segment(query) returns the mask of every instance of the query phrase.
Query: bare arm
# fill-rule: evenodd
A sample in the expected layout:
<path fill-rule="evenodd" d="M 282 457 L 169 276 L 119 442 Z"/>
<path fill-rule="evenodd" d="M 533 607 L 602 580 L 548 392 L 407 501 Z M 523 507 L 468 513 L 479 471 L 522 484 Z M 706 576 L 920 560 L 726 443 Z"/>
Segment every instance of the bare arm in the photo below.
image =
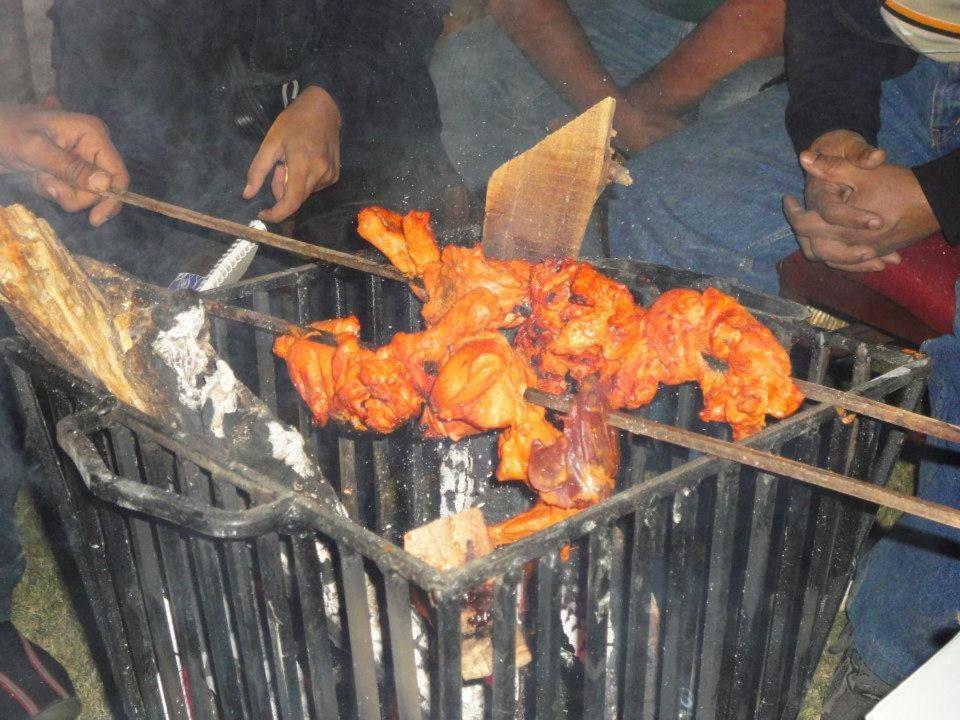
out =
<path fill-rule="evenodd" d="M 631 84 L 625 91 L 627 99 L 638 108 L 653 108 L 662 112 L 679 115 L 695 107 L 708 91 L 725 76 L 750 61 L 779 55 L 783 53 L 784 0 L 727 0 L 712 13 L 661 62 L 651 71 Z"/>
<path fill-rule="evenodd" d="M 564 0 L 490 0 L 490 10 L 499 24 L 546 80 L 578 111 L 582 111 L 604 98 L 611 95 L 622 101 L 622 94 L 598 58 L 578 21 Z"/>

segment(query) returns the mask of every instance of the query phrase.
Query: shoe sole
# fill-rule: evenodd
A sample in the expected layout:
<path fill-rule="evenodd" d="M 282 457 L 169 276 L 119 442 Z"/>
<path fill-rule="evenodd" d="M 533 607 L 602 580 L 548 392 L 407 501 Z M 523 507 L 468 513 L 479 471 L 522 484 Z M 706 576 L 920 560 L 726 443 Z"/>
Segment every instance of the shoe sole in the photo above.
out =
<path fill-rule="evenodd" d="M 45 708 L 37 715 L 30 720 L 75 720 L 79 715 L 81 708 L 81 703 L 77 698 L 69 697 L 58 701 Z"/>

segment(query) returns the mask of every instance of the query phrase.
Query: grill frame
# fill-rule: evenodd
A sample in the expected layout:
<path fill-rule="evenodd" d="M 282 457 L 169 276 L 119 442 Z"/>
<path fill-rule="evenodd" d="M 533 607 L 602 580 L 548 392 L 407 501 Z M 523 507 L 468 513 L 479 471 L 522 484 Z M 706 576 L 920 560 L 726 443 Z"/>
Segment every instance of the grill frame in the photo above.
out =
<path fill-rule="evenodd" d="M 343 517 L 248 467 L 243 468 L 134 412 L 104 404 L 104 395 L 49 365 L 19 339 L 3 343 L 27 417 L 29 444 L 41 460 L 47 494 L 55 502 L 106 648 L 112 650 L 111 673 L 129 717 L 191 717 L 269 717 L 273 706 L 281 717 L 386 717 L 419 718 L 422 714 L 416 673 L 405 662 L 413 651 L 409 591 L 430 596 L 432 628 L 431 716 L 461 717 L 459 614 L 464 591 L 497 577 L 494 594 L 494 678 L 486 701 L 487 717 L 513 717 L 515 682 L 524 684 L 526 717 L 562 717 L 560 705 L 570 705 L 584 717 L 603 717 L 607 690 L 601 682 L 581 680 L 582 702 L 562 697 L 558 586 L 564 567 L 560 549 L 571 542 L 581 555 L 587 639 L 581 652 L 585 678 L 600 678 L 610 664 L 620 678 L 613 691 L 623 717 L 793 718 L 874 517 L 861 503 L 711 458 L 685 458 L 672 449 L 659 459 L 668 468 L 642 483 L 645 467 L 628 466 L 612 499 L 450 573 L 432 569 L 362 524 L 363 478 L 343 471 L 339 483 L 350 517 Z M 248 281 L 212 294 L 215 298 L 299 323 L 360 308 L 370 342 L 385 342 L 395 330 L 416 327 L 419 305 L 400 284 L 338 268 L 310 265 Z M 874 398 L 900 394 L 901 407 L 915 408 L 930 370 L 926 361 L 807 327 L 790 303 L 721 284 L 770 323 L 781 339 L 797 338 L 811 346 L 807 378 L 823 383 L 834 353 L 850 356 L 849 381 L 866 384 Z M 804 409 L 746 441 L 753 446 L 776 451 L 795 442 L 788 454 L 803 459 L 821 455 L 825 467 L 885 482 L 902 446 L 904 433 L 863 417 L 846 426 L 831 407 Z M 344 435 L 338 439 L 337 467 L 373 467 L 372 482 L 395 491 L 375 494 L 373 528 L 396 536 L 389 519 L 404 517 L 413 526 L 433 518 L 439 505 L 425 458 L 427 443 L 414 443 L 404 486 L 388 481 L 392 440 Z M 303 536 L 309 530 L 335 542 L 340 597 L 345 600 L 350 652 L 340 661 L 341 686 L 317 668 L 332 656 L 330 616 L 308 618 L 307 607 L 323 586 Z M 170 508 L 155 494 L 116 489 L 119 474 L 140 478 L 140 483 L 233 512 L 273 500 L 276 512 L 239 530 L 194 508 Z M 607 261 L 604 266 L 650 302 L 658 285 L 701 287 L 711 279 L 646 265 Z M 534 664 L 517 678 L 512 662 L 512 617 L 520 595 L 532 596 Z M 253 330 L 255 391 L 276 409 L 279 367 L 270 354 L 271 335 Z M 363 569 L 374 564 L 383 576 L 375 609 L 387 628 L 383 663 L 375 663 Z M 204 594 L 219 586 L 229 595 L 235 584 L 253 592 L 254 599 L 230 596 L 225 612 L 230 637 L 214 636 Z M 164 637 L 156 593 L 175 586 L 190 590 L 172 603 L 170 628 L 181 638 L 179 652 Z M 262 678 L 251 662 L 232 674 L 223 655 L 230 642 L 265 656 Z M 655 652 L 649 652 L 650 611 L 623 596 L 646 598 L 650 591 L 664 603 Z M 308 638 L 283 637 L 284 618 L 264 617 L 271 591 L 286 605 L 286 633 L 298 620 Z M 232 362 L 235 324 L 216 320 L 212 330 L 219 352 Z M 692 426 L 695 392 L 681 387 L 673 413 L 679 426 Z M 654 678 L 643 694 L 625 691 L 640 662 Z M 609 617 L 627 636 L 613 656 L 607 652 L 605 631 Z M 54 440 L 58 424 L 61 438 L 80 450 L 82 477 Z M 286 597 L 291 582 L 278 559 L 282 545 L 296 565 L 296 588 Z M 319 440 L 300 404 L 295 419 L 311 443 Z M 748 518 L 747 555 L 740 564 L 735 536 Z M 682 681 L 694 677 L 693 708 L 685 708 Z M 139 656 L 130 640 L 150 637 L 149 651 Z M 164 468 L 164 451 L 179 459 L 180 473 Z M 218 687 L 215 694 L 191 690 L 211 677 Z M 210 654 L 222 656 L 206 665 L 190 637 Z M 765 636 L 762 656 L 751 652 L 760 629 Z M 217 541 L 200 538 L 196 533 L 250 538 Z M 176 558 L 187 559 L 193 578 L 176 569 Z M 83 438 L 105 436 L 111 442 L 83 446 Z M 303 649 L 291 661 L 282 650 L 292 644 Z M 111 532 L 126 540 L 107 549 Z M 872 374 L 906 368 L 871 382 Z M 97 456 L 112 461 L 112 467 L 96 467 Z M 150 686 L 152 670 L 167 681 Z M 705 666 L 703 659 L 711 654 L 721 662 Z M 140 598 L 121 603 L 127 590 Z M 202 480 L 212 467 L 218 480 Z M 790 625 L 799 602 L 799 625 Z M 325 311 L 316 306 L 326 292 Z M 304 709 L 296 706 L 309 689 Z"/>

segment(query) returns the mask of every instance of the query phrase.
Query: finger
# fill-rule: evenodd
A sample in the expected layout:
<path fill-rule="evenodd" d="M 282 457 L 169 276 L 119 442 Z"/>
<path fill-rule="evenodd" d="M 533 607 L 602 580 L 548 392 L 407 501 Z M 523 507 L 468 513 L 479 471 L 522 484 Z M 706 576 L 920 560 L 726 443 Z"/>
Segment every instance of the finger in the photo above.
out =
<path fill-rule="evenodd" d="M 287 163 L 287 178 L 282 197 L 272 208 L 262 211 L 259 215 L 260 219 L 269 222 L 280 222 L 294 213 L 300 206 L 308 194 L 307 186 L 308 176 L 308 167 L 306 163 L 293 161 Z"/>
<path fill-rule="evenodd" d="M 810 175 L 833 183 L 852 184 L 852 172 L 858 167 L 843 157 L 821 153 L 817 153 L 807 150 L 801 153 L 799 158 L 802 168 Z"/>
<path fill-rule="evenodd" d="M 875 249 L 865 245 L 849 245 L 841 241 L 837 241 L 829 238 L 811 237 L 810 242 L 811 251 L 815 258 L 823 262 L 850 265 L 866 262 L 875 259 L 879 260 Z"/>
<path fill-rule="evenodd" d="M 99 195 L 78 190 L 59 178 L 44 172 L 37 172 L 32 179 L 33 190 L 38 194 L 55 202 L 64 210 L 68 212 L 76 212 L 93 206 L 100 199 Z"/>
<path fill-rule="evenodd" d="M 67 151 L 55 143 L 52 139 L 41 133 L 35 133 L 25 144 L 22 151 L 27 162 L 39 171 L 58 179 L 70 187 L 85 191 L 102 192 L 110 188 L 111 178 L 109 173 L 75 152 Z"/>
<path fill-rule="evenodd" d="M 789 223 L 793 225 L 795 220 L 799 218 L 804 211 L 797 199 L 792 196 L 785 196 L 783 199 L 783 209 Z"/>
<path fill-rule="evenodd" d="M 902 260 L 901 255 L 897 252 L 892 252 L 881 257 L 880 259 L 884 261 L 887 264 L 897 265 L 901 264 Z"/>
<path fill-rule="evenodd" d="M 243 198 L 248 200 L 254 197 L 260 190 L 267 175 L 280 159 L 280 148 L 264 141 L 251 163 L 248 169 L 245 187 L 242 194 Z"/>
<path fill-rule="evenodd" d="M 271 191 L 274 197 L 275 201 L 280 201 L 283 196 L 286 183 L 288 170 L 286 164 L 280 163 L 275 166 L 273 173 L 271 184 Z"/>
<path fill-rule="evenodd" d="M 884 224 L 883 218 L 876 213 L 858 208 L 846 202 L 840 202 L 832 198 L 816 204 L 818 211 L 823 220 L 829 224 L 846 228 L 870 230 L 880 230 Z"/>
<path fill-rule="evenodd" d="M 875 147 L 863 141 L 850 159 L 856 166 L 862 169 L 874 169 L 882 165 L 886 160 L 886 154 L 884 150 Z"/>
<path fill-rule="evenodd" d="M 864 273 L 869 272 L 879 272 L 885 269 L 886 265 L 880 258 L 864 261 L 859 263 L 845 264 L 830 262 L 824 262 L 827 266 L 837 270 L 848 272 Z"/>

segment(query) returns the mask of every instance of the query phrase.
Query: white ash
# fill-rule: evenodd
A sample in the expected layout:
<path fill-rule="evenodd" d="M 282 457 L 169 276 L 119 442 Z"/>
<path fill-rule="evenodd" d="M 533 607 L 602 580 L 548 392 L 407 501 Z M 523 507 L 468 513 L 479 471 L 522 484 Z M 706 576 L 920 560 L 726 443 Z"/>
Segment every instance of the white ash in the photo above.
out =
<path fill-rule="evenodd" d="M 153 344 L 153 349 L 163 362 L 176 373 L 180 402 L 190 409 L 199 410 L 202 406 L 202 389 L 204 385 L 201 379 L 210 359 L 200 346 L 199 339 L 205 319 L 205 315 L 201 307 L 197 306 L 177 314 L 171 327 L 158 333 L 157 337 Z"/>
<path fill-rule="evenodd" d="M 287 465 L 299 476 L 305 478 L 313 477 L 315 473 L 314 465 L 306 453 L 305 442 L 301 434 L 295 430 L 285 426 L 273 419 L 267 422 L 268 432 L 268 439 L 271 445 L 273 457 Z"/>
<path fill-rule="evenodd" d="M 236 378 L 228 364 L 217 358 L 215 371 L 208 376 L 201 391 L 199 405 L 201 409 L 209 400 L 213 413 L 210 422 L 210 429 L 217 438 L 224 439 L 224 421 L 225 415 L 238 411 L 238 390 Z"/>
<path fill-rule="evenodd" d="M 473 472 L 474 459 L 469 441 L 455 443 L 440 443 L 439 448 L 441 459 L 439 473 L 440 477 L 441 517 L 453 515 L 471 507 L 479 492 L 477 474 Z"/>

